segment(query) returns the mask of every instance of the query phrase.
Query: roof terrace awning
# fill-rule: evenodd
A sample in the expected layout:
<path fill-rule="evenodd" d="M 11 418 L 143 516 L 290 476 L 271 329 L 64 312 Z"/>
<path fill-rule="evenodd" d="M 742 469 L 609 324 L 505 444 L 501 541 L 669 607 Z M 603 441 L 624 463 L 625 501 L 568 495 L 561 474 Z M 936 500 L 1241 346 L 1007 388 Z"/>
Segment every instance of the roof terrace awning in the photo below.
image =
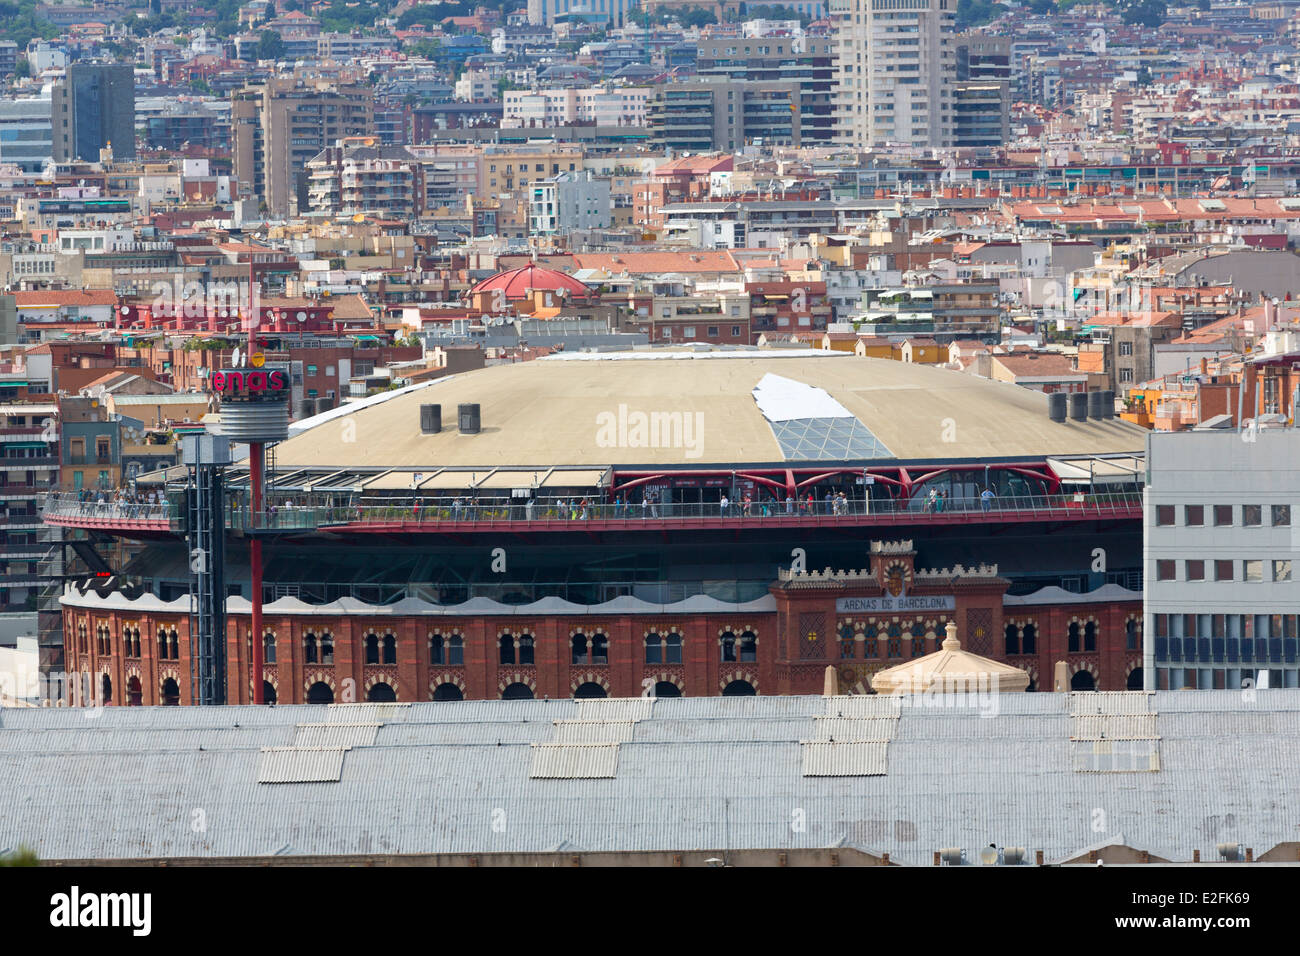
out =
<path fill-rule="evenodd" d="M 1115 457 L 1047 458 L 1047 464 L 1065 485 L 1130 483 L 1143 480 L 1146 462 L 1142 458 L 1127 456 Z"/>

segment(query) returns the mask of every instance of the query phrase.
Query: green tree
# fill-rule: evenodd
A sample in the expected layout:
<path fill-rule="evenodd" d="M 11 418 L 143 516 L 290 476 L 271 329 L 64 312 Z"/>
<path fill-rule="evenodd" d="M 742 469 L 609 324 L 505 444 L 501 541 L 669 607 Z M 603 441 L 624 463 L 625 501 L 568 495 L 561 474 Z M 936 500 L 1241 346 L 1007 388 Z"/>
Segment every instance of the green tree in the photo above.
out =
<path fill-rule="evenodd" d="M 261 60 L 279 60 L 284 54 L 284 42 L 278 33 L 268 30 L 260 31 L 257 47 L 257 58 Z"/>
<path fill-rule="evenodd" d="M 1121 16 L 1122 21 L 1128 25 L 1140 25 L 1152 28 L 1159 27 L 1167 17 L 1167 6 L 1164 0 L 1118 0 L 1116 7 Z"/>

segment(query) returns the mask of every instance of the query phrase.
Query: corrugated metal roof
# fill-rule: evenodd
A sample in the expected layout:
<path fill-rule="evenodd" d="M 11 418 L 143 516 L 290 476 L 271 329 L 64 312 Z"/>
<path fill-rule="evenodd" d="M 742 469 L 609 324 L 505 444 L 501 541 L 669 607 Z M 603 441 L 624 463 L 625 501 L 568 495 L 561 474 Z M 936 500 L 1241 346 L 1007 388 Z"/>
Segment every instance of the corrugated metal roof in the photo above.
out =
<path fill-rule="evenodd" d="M 853 695 L 824 698 L 825 704 L 823 713 L 828 716 L 835 716 L 860 718 L 893 716 L 901 712 L 902 702 L 899 697 L 874 695 Z"/>
<path fill-rule="evenodd" d="M 886 752 L 888 744 L 883 741 L 849 742 L 807 741 L 802 743 L 802 776 L 807 777 L 839 777 L 884 775 L 886 771 Z"/>
<path fill-rule="evenodd" d="M 577 701 L 577 719 L 587 721 L 593 720 L 604 721 L 634 721 L 650 718 L 657 702 L 657 698 L 600 698 L 598 699 L 585 699 Z"/>
<path fill-rule="evenodd" d="M 624 743 L 632 740 L 635 721 L 600 721 L 580 720 L 556 721 L 551 742 L 561 744 L 606 743 Z"/>
<path fill-rule="evenodd" d="M 381 703 L 369 702 L 359 703 L 337 703 L 326 705 L 325 721 L 350 723 L 361 722 L 387 722 L 407 720 L 410 712 L 411 704 L 392 702 Z"/>
<path fill-rule="evenodd" d="M 1076 772 L 1126 773 L 1137 772 L 1156 772 L 1160 770 L 1159 740 L 1086 740 L 1072 742 L 1073 767 Z"/>
<path fill-rule="evenodd" d="M 613 778 L 617 769 L 619 745 L 615 743 L 585 744 L 532 744 L 533 758 L 529 778 L 589 779 L 594 778 Z"/>
<path fill-rule="evenodd" d="M 257 783 L 301 783 L 337 781 L 341 778 L 346 748 L 310 747 L 279 747 L 261 749 L 259 756 Z"/>
<path fill-rule="evenodd" d="M 816 718 L 814 739 L 821 741 L 847 742 L 852 741 L 886 741 L 893 738 L 899 722 L 898 718 L 863 718 L 857 719 L 821 716 Z"/>
<path fill-rule="evenodd" d="M 1156 730 L 1157 714 L 1092 714 L 1073 716 L 1071 722 L 1071 740 L 1084 740 L 1153 739 L 1157 737 Z"/>
<path fill-rule="evenodd" d="M 1150 712 L 1152 694 L 1140 691 L 1118 691 L 1116 692 L 1075 692 L 1068 694 L 1071 714 L 1141 714 Z"/>
<path fill-rule="evenodd" d="M 1300 690 L 1274 689 L 1248 696 L 1239 691 L 1156 692 L 1151 705 L 1159 737 L 1159 773 L 1075 772 L 1071 729 L 1070 696 L 1044 693 L 997 695 L 996 710 L 903 706 L 887 754 L 887 776 L 804 777 L 802 740 L 812 740 L 832 701 L 820 697 L 660 698 L 619 749 L 613 775 L 602 778 L 531 777 L 537 743 L 550 743 L 557 721 L 580 717 L 574 700 L 428 702 L 411 704 L 405 722 L 382 721 L 373 745 L 348 750 L 338 781 L 258 785 L 261 748 L 289 745 L 299 724 L 324 722 L 329 710 L 322 706 L 133 708 L 0 710 L 0 848 L 28 843 L 43 859 L 290 854 L 533 852 L 564 845 L 587 850 L 853 846 L 889 854 L 896 862 L 926 865 L 939 847 L 1023 846 L 1059 860 L 1112 835 L 1165 859 L 1213 858 L 1215 842 L 1241 842 L 1260 853 L 1293 836 L 1300 809 Z M 796 832 L 790 825 L 794 809 L 802 810 L 807 826 Z M 487 825 L 496 809 L 506 815 L 504 831 Z M 1098 807 L 1105 810 L 1105 833 L 1093 831 Z M 342 723 L 373 722 L 354 711 Z"/>
<path fill-rule="evenodd" d="M 374 745 L 378 729 L 383 725 L 378 723 L 344 723 L 328 722 L 298 724 L 295 730 L 292 745 L 296 747 L 325 748 L 367 746 Z"/>

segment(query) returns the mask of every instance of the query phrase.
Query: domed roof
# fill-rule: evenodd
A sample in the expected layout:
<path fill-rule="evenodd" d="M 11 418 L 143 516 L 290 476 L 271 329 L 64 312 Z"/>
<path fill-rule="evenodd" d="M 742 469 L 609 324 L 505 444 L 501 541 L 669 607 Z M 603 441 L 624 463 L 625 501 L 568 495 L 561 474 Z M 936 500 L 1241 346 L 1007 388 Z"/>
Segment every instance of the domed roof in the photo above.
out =
<path fill-rule="evenodd" d="M 897 666 L 878 671 L 871 679 L 872 688 L 879 694 L 954 693 L 996 692 L 1001 693 L 1025 691 L 1031 680 L 1025 670 L 963 650 L 957 637 L 957 626 L 950 621 L 946 628 L 946 637 L 938 651 Z"/>
<path fill-rule="evenodd" d="M 1037 460 L 1046 455 L 1131 455 L 1143 452 L 1146 429 L 1120 419 L 1053 422 L 1044 393 L 947 369 L 821 350 L 691 350 L 678 348 L 623 352 L 565 352 L 533 361 L 496 365 L 434 380 L 370 405 L 339 407 L 331 415 L 353 418 L 364 443 L 349 442 L 336 427 L 310 426 L 277 447 L 278 467 L 429 468 L 524 466 L 621 467 L 677 464 L 693 468 L 730 467 L 736 463 L 820 462 L 846 460 L 975 461 L 981 470 L 986 459 Z M 482 432 L 467 437 L 451 427 L 438 434 L 421 433 L 419 405 L 440 402 L 445 416 L 463 402 L 481 405 Z M 682 434 L 633 436 L 635 415 L 677 415 Z"/>
<path fill-rule="evenodd" d="M 527 266 L 502 272 L 481 281 L 471 288 L 470 294 L 502 290 L 508 300 L 525 299 L 530 290 L 563 291 L 570 295 L 588 295 L 591 289 L 581 281 L 560 271 L 549 269 L 531 263 Z"/>

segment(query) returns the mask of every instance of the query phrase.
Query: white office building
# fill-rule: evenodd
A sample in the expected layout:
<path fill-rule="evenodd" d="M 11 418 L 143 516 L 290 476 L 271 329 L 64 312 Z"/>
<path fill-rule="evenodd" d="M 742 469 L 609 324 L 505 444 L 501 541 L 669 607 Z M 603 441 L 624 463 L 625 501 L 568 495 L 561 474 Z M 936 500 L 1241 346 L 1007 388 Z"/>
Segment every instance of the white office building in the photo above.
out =
<path fill-rule="evenodd" d="M 555 23 L 557 15 L 565 14 L 580 15 L 585 19 L 602 22 L 611 27 L 623 27 L 628 15 L 636 6 L 635 0 L 528 0 L 527 7 L 529 24 L 537 26 L 549 26 Z"/>
<path fill-rule="evenodd" d="M 31 97 L 0 100 L 0 164 L 14 164 L 27 173 L 40 172 L 53 154 L 53 139 L 50 96 Z"/>
<path fill-rule="evenodd" d="M 566 234 L 575 231 L 609 228 L 611 221 L 611 193 L 609 180 L 594 178 L 590 171 L 562 173 L 550 179 L 534 182 L 530 188 L 529 220 L 531 233 L 542 235 Z"/>
<path fill-rule="evenodd" d="M 957 0 L 833 0 L 830 11 L 834 22 L 836 59 L 834 107 L 836 143 L 859 148 L 898 144 L 926 147 L 945 147 L 953 145 L 953 88 L 956 77 L 956 59 L 953 36 Z"/>
<path fill-rule="evenodd" d="M 1257 431 L 1207 430 L 1152 434 L 1148 437 L 1144 559 L 1145 570 L 1144 681 L 1147 689 L 1220 689 L 1300 686 L 1297 627 L 1300 620 L 1300 585 L 1293 570 L 1297 551 L 1297 506 L 1300 502 L 1300 430 L 1268 426 Z"/>

